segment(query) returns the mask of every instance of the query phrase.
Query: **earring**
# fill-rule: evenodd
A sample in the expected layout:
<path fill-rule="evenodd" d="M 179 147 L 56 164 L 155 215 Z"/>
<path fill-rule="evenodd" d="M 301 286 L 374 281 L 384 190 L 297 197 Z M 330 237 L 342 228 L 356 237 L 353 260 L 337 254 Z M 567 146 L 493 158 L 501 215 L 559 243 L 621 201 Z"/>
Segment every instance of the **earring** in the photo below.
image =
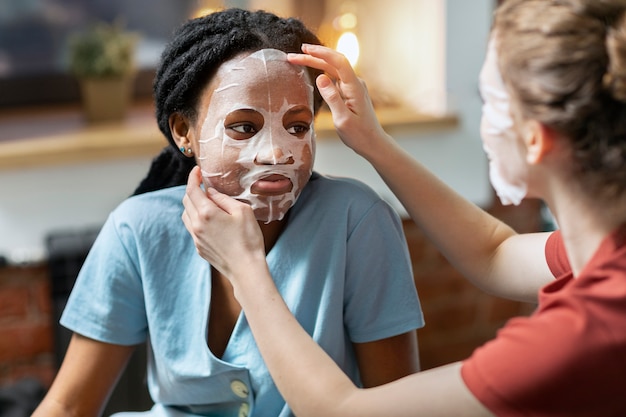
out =
<path fill-rule="evenodd" d="M 191 155 L 193 151 L 192 150 L 191 148 L 186 148 L 183 146 L 182 146 L 178 149 L 184 154 Z"/>

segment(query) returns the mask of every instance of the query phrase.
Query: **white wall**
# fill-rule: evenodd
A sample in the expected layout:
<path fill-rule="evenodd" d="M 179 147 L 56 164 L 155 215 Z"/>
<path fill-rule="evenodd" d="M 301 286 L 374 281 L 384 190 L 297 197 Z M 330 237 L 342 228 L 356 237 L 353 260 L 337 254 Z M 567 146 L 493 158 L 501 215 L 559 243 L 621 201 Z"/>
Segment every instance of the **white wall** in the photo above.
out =
<path fill-rule="evenodd" d="M 491 204 L 492 192 L 488 179 L 486 156 L 482 149 L 479 133 L 480 118 L 482 105 L 478 91 L 478 75 L 482 64 L 492 16 L 493 0 L 420 0 L 414 3 L 424 6 L 421 10 L 432 19 L 438 19 L 438 15 L 443 8 L 445 27 L 442 35 L 446 55 L 441 58 L 445 66 L 446 105 L 459 116 L 460 126 L 453 130 L 434 132 L 420 132 L 401 130 L 390 132 L 404 148 L 462 195 L 481 206 L 487 206 Z M 365 181 L 395 206 L 402 215 L 406 215 L 399 202 L 385 185 L 372 167 L 338 141 L 333 143 L 318 142 L 316 169 L 324 173 L 356 177 Z M 437 46 L 439 39 L 423 39 L 423 30 L 411 30 L 407 32 L 419 38 L 413 41 L 395 30 L 396 38 L 386 38 L 396 47 L 402 43 L 403 54 L 407 56 L 408 67 L 413 67 L 417 62 L 411 52 L 414 42 L 429 59 L 439 59 L 442 54 L 423 44 L 429 40 Z M 416 73 L 429 80 L 427 82 L 409 83 L 408 90 L 421 92 L 427 95 L 425 84 L 437 85 L 440 79 L 437 74 L 431 74 L 430 64 L 425 62 L 426 69 L 417 69 Z M 405 3 L 407 0 L 392 0 L 368 4 L 376 17 L 387 13 L 377 8 Z M 389 55 L 389 65 L 397 66 L 403 63 L 393 61 L 393 55 Z M 420 16 L 415 21 L 426 22 L 425 16 Z M 444 7 L 436 7 L 431 3 L 443 3 Z M 394 77 L 390 70 L 388 77 Z"/>
<path fill-rule="evenodd" d="M 97 227 L 102 224 L 108 214 L 121 200 L 130 195 L 148 170 L 150 157 L 125 160 L 116 160 L 95 164 L 82 164 L 4 171 L 0 171 L 0 254 L 16 262 L 34 260 L 44 257 L 44 237 L 51 231 L 71 229 L 79 230 L 85 227 Z"/>
<path fill-rule="evenodd" d="M 30 261 L 45 258 L 44 237 L 51 231 L 99 226 L 114 207 L 131 193 L 148 169 L 150 158 L 137 158 L 90 164 L 78 164 L 61 167 L 0 171 L 0 254 L 14 261 Z M 447 0 L 445 6 L 445 50 L 446 85 L 448 97 L 460 119 L 460 126 L 456 129 L 443 132 L 415 132 L 404 130 L 389 132 L 413 155 L 464 196 L 479 205 L 488 205 L 491 200 L 491 190 L 487 178 L 487 165 L 479 139 L 480 100 L 477 91 L 477 81 L 490 24 L 492 0 Z M 370 166 L 338 141 L 319 140 L 315 169 L 327 174 L 357 177 L 366 182 L 397 207 L 404 216 L 401 206 Z M 404 49 L 410 56 L 412 43 L 408 41 Z M 391 2 L 383 2 L 390 7 Z"/>

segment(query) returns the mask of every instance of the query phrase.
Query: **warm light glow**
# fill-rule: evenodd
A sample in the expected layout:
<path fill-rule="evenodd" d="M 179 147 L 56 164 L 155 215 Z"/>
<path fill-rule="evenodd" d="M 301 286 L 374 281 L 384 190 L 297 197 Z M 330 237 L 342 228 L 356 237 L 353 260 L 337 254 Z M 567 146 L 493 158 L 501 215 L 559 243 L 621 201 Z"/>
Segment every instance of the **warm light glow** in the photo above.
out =
<path fill-rule="evenodd" d="M 357 24 L 357 16 L 353 13 L 349 12 L 341 15 L 336 22 L 336 26 L 341 30 L 352 30 L 356 28 Z"/>
<path fill-rule="evenodd" d="M 358 39 L 355 33 L 349 32 L 342 33 L 337 42 L 336 50 L 346 56 L 346 57 L 352 66 L 355 67 L 359 57 L 360 51 Z"/>
<path fill-rule="evenodd" d="M 215 12 L 219 10 L 218 9 L 209 7 L 202 7 L 196 10 L 195 10 L 192 16 L 192 18 L 196 18 L 204 16 Z"/>

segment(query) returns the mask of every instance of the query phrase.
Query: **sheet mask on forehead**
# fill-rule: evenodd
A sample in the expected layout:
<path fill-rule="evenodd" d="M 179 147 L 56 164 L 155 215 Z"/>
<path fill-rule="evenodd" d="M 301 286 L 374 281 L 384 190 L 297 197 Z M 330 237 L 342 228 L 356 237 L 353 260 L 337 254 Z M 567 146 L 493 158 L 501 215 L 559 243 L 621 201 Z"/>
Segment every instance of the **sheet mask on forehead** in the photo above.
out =
<path fill-rule="evenodd" d="M 265 49 L 253 53 L 239 60 L 235 59 L 224 64 L 220 82 L 213 92 L 201 132 L 199 161 L 205 185 L 209 185 L 235 198 L 249 203 L 254 210 L 257 220 L 267 223 L 282 219 L 286 213 L 295 203 L 311 175 L 315 150 L 313 123 L 313 85 L 305 68 L 290 64 L 284 51 Z M 262 120 L 255 133 L 243 140 L 231 138 L 225 124 L 228 115 L 238 111 L 252 113 L 250 120 Z M 287 178 L 293 186 L 280 193 L 253 193 L 255 182 L 264 179 Z M 306 133 L 295 134 L 292 127 L 284 125 L 294 110 L 305 108 L 304 114 L 310 115 Z M 245 129 L 244 123 L 236 129 Z"/>
<path fill-rule="evenodd" d="M 489 169 L 490 181 L 503 205 L 518 205 L 527 194 L 527 187 L 526 178 L 518 179 L 513 183 L 505 178 L 500 170 L 499 159 L 505 152 L 515 152 L 516 140 L 517 140 L 510 111 L 510 99 L 501 77 L 498 66 L 498 59 L 494 33 L 489 42 L 485 61 L 480 74 L 480 90 L 484 103 L 482 108 L 481 131 L 481 136 L 483 140 L 483 147 L 489 158 Z"/>

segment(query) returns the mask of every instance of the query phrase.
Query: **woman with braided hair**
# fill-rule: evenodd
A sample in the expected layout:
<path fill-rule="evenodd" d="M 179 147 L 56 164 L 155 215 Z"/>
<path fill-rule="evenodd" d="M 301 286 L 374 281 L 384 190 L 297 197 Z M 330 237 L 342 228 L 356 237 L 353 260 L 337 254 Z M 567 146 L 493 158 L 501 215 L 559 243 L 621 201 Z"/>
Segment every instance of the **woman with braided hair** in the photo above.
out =
<path fill-rule="evenodd" d="M 248 207 L 213 190 L 207 198 L 199 192 L 197 179 L 191 175 L 185 218 L 203 256 L 230 279 L 265 360 L 282 394 L 298 416 L 350 417 L 387 416 L 451 416 L 626 417 L 626 140 L 626 0 L 505 0 L 497 10 L 485 62 L 480 75 L 480 90 L 484 100 L 481 134 L 490 162 L 490 180 L 504 204 L 518 204 L 525 196 L 544 199 L 560 226 L 555 232 L 520 235 L 452 191 L 407 154 L 382 130 L 375 117 L 367 92 L 343 56 L 322 46 L 304 45 L 302 54 L 290 55 L 290 62 L 325 70 L 316 82 L 332 113 L 342 141 L 371 162 L 417 222 L 457 268 L 479 287 L 500 296 L 539 303 L 532 316 L 510 319 L 493 340 L 478 348 L 467 360 L 407 376 L 401 380 L 369 389 L 358 389 L 299 326 L 276 293 Z M 214 229 L 241 237 L 236 241 L 207 240 L 204 235 Z"/>
<path fill-rule="evenodd" d="M 303 43 L 320 43 L 298 20 L 281 18 L 266 12 L 229 9 L 185 22 L 165 48 L 154 84 L 157 121 L 170 146 L 155 159 L 148 175 L 134 194 L 111 213 L 86 259 L 60 321 L 74 333 L 60 371 L 35 416 L 98 416 L 135 345 L 148 342 L 148 389 L 155 404 L 148 412 L 115 414 L 121 416 L 293 416 L 269 374 L 228 280 L 201 257 L 183 220 L 185 185 L 189 173 L 207 188 L 233 196 L 250 207 L 262 237 L 265 255 L 279 290 L 302 325 L 359 387 L 381 385 L 420 370 L 415 329 L 424 325 L 399 216 L 369 188 L 354 180 L 326 177 L 312 171 L 315 152 L 314 117 L 322 102 L 313 80 L 319 72 L 287 62 L 287 53 L 299 51 Z"/>

